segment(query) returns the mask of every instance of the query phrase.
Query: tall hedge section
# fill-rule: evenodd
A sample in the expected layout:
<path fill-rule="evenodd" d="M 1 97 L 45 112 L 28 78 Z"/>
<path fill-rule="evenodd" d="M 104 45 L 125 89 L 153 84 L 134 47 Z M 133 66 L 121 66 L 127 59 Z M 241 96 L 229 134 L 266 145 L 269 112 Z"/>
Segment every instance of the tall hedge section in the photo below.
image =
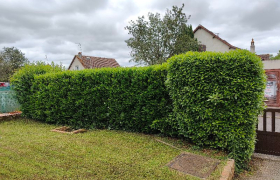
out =
<path fill-rule="evenodd" d="M 238 169 L 243 169 L 253 153 L 255 144 L 257 117 L 263 109 L 263 101 L 266 78 L 260 58 L 246 50 L 236 50 L 225 53 L 206 52 L 202 53 L 190 52 L 172 57 L 165 64 L 146 67 L 122 68 L 106 68 L 77 71 L 65 71 L 60 67 L 41 64 L 26 66 L 16 73 L 11 80 L 15 90 L 25 116 L 45 122 L 70 125 L 75 128 L 97 128 L 118 129 L 130 131 L 149 133 L 161 132 L 167 135 L 175 136 L 179 135 L 188 139 L 199 146 L 206 146 L 229 151 L 229 156 L 235 159 Z"/>
<path fill-rule="evenodd" d="M 173 109 L 171 100 L 164 83 L 167 75 L 166 66 L 156 66 L 133 68 L 110 68 L 94 69 L 79 71 L 66 71 L 59 73 L 51 73 L 35 77 L 31 87 L 32 94 L 26 99 L 32 107 L 29 112 L 31 118 L 50 123 L 67 124 L 75 128 L 100 128 L 117 129 L 149 133 L 157 131 L 150 127 L 152 123 L 155 119 L 160 119 L 168 115 Z"/>
<path fill-rule="evenodd" d="M 54 63 L 48 64 L 47 63 L 38 61 L 33 63 L 25 64 L 22 68 L 15 72 L 13 76 L 11 77 L 12 89 L 15 90 L 15 94 L 18 101 L 21 105 L 21 110 L 25 116 L 29 117 L 31 116 L 34 109 L 33 103 L 29 103 L 34 99 L 33 94 L 35 93 L 31 88 L 34 83 L 34 80 L 35 76 L 44 74 L 49 73 L 55 73 L 64 71 L 66 69 L 60 65 L 55 65 Z"/>
<path fill-rule="evenodd" d="M 179 133 L 193 142 L 198 145 L 228 150 L 231 157 L 235 159 L 238 169 L 243 169 L 250 158 L 254 150 L 255 144 L 257 117 L 263 109 L 263 101 L 266 78 L 260 58 L 246 50 L 236 50 L 225 53 L 207 52 L 200 53 L 196 52 L 189 52 L 185 54 L 174 56 L 168 60 L 168 78 L 166 83 L 173 101 L 174 111 L 178 119 L 178 123 Z"/>

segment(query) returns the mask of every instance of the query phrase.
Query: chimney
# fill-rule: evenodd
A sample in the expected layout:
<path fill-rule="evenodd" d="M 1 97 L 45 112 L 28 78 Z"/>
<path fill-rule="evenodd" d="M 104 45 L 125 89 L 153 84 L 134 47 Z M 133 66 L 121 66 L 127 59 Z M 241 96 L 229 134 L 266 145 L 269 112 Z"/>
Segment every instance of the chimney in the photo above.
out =
<path fill-rule="evenodd" d="M 250 52 L 255 53 L 255 50 L 254 39 L 252 38 L 250 49 Z"/>
<path fill-rule="evenodd" d="M 78 55 L 78 57 L 82 58 L 82 52 L 79 52 Z"/>

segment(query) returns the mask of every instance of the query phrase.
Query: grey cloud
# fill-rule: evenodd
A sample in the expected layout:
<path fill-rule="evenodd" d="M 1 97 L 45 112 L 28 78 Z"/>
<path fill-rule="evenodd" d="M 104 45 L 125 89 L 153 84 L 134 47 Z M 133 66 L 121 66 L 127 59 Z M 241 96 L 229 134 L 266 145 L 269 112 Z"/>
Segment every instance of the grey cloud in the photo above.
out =
<path fill-rule="evenodd" d="M 154 0 L 151 6 L 152 7 L 162 11 L 162 13 L 165 13 L 167 8 L 168 9 L 170 10 L 173 8 L 171 7 L 177 5 L 175 6 L 181 7 L 183 3 L 184 5 L 184 10 L 183 10 L 186 15 L 191 15 L 191 17 L 189 21 L 189 23 L 193 24 L 193 23 L 197 24 L 201 24 L 203 19 L 208 16 L 209 16 L 210 11 L 209 6 L 210 8 L 210 2 L 206 0 L 194 0 L 184 1 L 186 0 L 166 1 L 156 0 L 155 2 Z"/>
<path fill-rule="evenodd" d="M 45 59 L 45 54 L 58 60 L 71 62 L 71 57 L 79 51 L 76 43 L 81 43 L 84 52 L 99 51 L 99 54 L 108 54 L 117 55 L 113 52 L 119 52 L 121 48 L 126 48 L 124 41 L 127 36 L 123 34 L 126 18 L 132 13 L 136 12 L 138 9 L 132 1 L 126 1 L 119 3 L 108 4 L 109 1 L 78 1 L 74 0 L 68 1 L 34 1 L 30 0 L 24 3 L 17 1 L 5 3 L 0 3 L 0 22 L 2 27 L 0 31 L 0 44 L 19 46 L 24 50 L 31 60 Z M 72 54 L 63 59 L 60 54 Z"/>
<path fill-rule="evenodd" d="M 146 14 L 141 14 L 142 12 L 149 11 L 154 13 L 158 12 L 163 15 L 167 9 L 171 9 L 174 4 L 181 8 L 182 3 L 185 3 L 184 11 L 187 15 L 191 15 L 189 22 L 194 28 L 200 23 L 210 30 L 216 32 L 220 33 L 220 36 L 232 44 L 241 48 L 249 48 L 249 44 L 252 37 L 256 38 L 256 50 L 260 52 L 277 52 L 280 48 L 280 42 L 275 40 L 279 37 L 280 21 L 277 19 L 280 13 L 280 2 L 277 0 L 265 0 L 247 1 L 237 0 L 227 1 L 217 0 L 213 1 L 201 0 L 174 0 L 170 1 L 152 0 L 148 3 L 144 1 L 116 0 L 95 1 L 81 0 L 54 0 L 44 1 L 28 0 L 24 1 L 18 0 L 0 1 L 0 46 L 5 47 L 14 46 L 22 50 L 30 60 L 46 60 L 44 55 L 47 55 L 49 61 L 62 62 L 67 68 L 73 57 L 79 50 L 77 43 L 82 43 L 83 54 L 88 55 L 114 58 L 123 66 L 131 66 L 135 63 L 128 63 L 130 56 L 130 50 L 124 41 L 130 37 L 124 28 L 132 18 Z M 141 8 L 137 7 L 140 2 Z"/>
<path fill-rule="evenodd" d="M 27 14 L 34 15 L 34 17 L 42 16 L 53 17 L 51 16 L 56 16 L 58 14 L 70 14 L 78 12 L 84 14 L 84 13 L 93 12 L 100 10 L 101 10 L 107 6 L 109 1 L 107 0 L 98 1 L 78 0 L 80 1 L 75 0 L 59 1 L 54 0 L 46 1 L 39 1 L 33 0 L 25 1 L 24 3 L 20 0 L 16 0 L 12 1 L 5 1 L 5 3 L 1 3 L 0 10 L 1 10 L 1 14 L 6 14 L 11 18 L 20 16 L 21 15 L 25 15 Z"/>
<path fill-rule="evenodd" d="M 0 10 L 0 22 L 3 26 L 7 26 L 18 30 L 19 34 L 21 29 L 28 29 L 32 33 L 40 31 L 40 30 L 49 29 L 56 25 L 53 22 L 54 19 L 60 16 L 64 16 L 63 18 L 67 19 L 67 17 L 72 16 L 76 13 L 84 14 L 85 13 L 92 13 L 102 8 L 106 7 L 108 1 L 87 1 L 85 0 L 81 1 L 77 1 L 71 0 L 73 1 L 42 1 L 29 1 L 29 3 L 25 2 L 19 1 L 14 4 L 10 1 L 7 3 L 1 3 Z M 78 24 L 78 21 L 74 22 Z"/>
<path fill-rule="evenodd" d="M 21 37 L 19 34 L 17 34 L 15 30 L 7 28 L 3 27 L 5 28 L 0 28 L 0 44 L 3 43 L 14 43 L 18 40 L 22 38 Z"/>
<path fill-rule="evenodd" d="M 241 23 L 246 27 L 250 27 L 250 29 L 265 30 L 273 29 L 275 27 L 280 25 L 279 17 L 280 15 L 280 5 L 279 1 L 273 0 L 267 0 L 265 1 L 256 1 L 253 6 L 253 8 L 248 8 L 248 11 L 245 11 L 242 18 Z"/>

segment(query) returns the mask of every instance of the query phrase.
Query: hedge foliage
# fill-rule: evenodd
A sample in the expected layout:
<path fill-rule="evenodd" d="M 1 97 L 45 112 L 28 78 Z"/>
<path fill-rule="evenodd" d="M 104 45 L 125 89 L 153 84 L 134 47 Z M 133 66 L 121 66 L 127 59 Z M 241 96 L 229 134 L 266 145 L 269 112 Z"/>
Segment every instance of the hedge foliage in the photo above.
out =
<path fill-rule="evenodd" d="M 37 75 L 49 73 L 54 73 L 63 71 L 65 69 L 60 65 L 56 65 L 53 63 L 50 65 L 43 62 L 36 62 L 32 63 L 26 64 L 23 67 L 16 72 L 14 74 L 11 78 L 10 80 L 14 90 L 15 90 L 15 94 L 18 100 L 18 101 L 21 105 L 21 110 L 25 116 L 31 116 L 34 108 L 33 104 L 29 104 L 32 99 L 35 92 L 31 88 L 34 83 L 34 77 Z"/>
<path fill-rule="evenodd" d="M 238 50 L 225 53 L 203 52 L 205 53 L 190 52 L 172 57 L 165 64 L 146 67 L 120 68 L 107 68 L 76 71 L 63 71 L 62 67 L 48 66 L 43 64 L 26 66 L 15 74 L 12 80 L 15 89 L 24 114 L 28 117 L 45 122 L 69 125 L 75 128 L 105 128 L 150 133 L 160 132 L 170 136 L 183 136 L 199 146 L 206 146 L 229 151 L 229 155 L 236 160 L 238 170 L 244 168 L 253 153 L 256 134 L 255 132 L 258 114 L 263 110 L 263 94 L 266 78 L 260 58 L 246 50 Z"/>
<path fill-rule="evenodd" d="M 51 123 L 67 124 L 75 128 L 102 128 L 117 129 L 149 133 L 156 131 L 150 127 L 155 119 L 160 119 L 168 115 L 172 110 L 172 103 L 164 83 L 167 73 L 166 66 L 158 66 L 131 68 L 110 68 L 94 69 L 79 71 L 66 71 L 59 73 L 36 76 L 31 87 L 32 93 L 25 100 L 29 106 L 29 114 L 31 118 Z"/>
<path fill-rule="evenodd" d="M 238 169 L 243 169 L 250 158 L 254 150 L 255 144 L 257 117 L 263 109 L 263 101 L 266 78 L 260 58 L 246 50 L 236 50 L 225 53 L 206 52 L 202 53 L 194 52 L 175 56 L 169 59 L 168 64 L 168 77 L 167 84 L 174 106 L 174 112 L 178 120 L 178 125 L 179 133 L 199 146 L 209 146 L 215 148 L 224 149 L 229 151 L 231 157 L 235 159 Z"/>

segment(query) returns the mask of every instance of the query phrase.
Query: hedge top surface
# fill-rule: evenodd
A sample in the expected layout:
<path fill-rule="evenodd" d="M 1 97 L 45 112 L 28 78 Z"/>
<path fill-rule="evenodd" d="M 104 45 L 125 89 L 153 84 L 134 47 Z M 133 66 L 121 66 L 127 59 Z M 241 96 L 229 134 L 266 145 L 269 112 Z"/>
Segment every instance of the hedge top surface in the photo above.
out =
<path fill-rule="evenodd" d="M 172 57 L 168 61 L 168 69 L 167 84 L 171 90 L 179 90 L 183 92 L 176 92 L 177 95 L 181 95 L 185 93 L 189 93 L 191 99 L 195 100 L 195 105 L 207 108 L 208 105 L 212 106 L 223 100 L 227 101 L 229 100 L 233 100 L 240 104 L 244 103 L 242 106 L 246 104 L 251 104 L 247 96 L 244 100 L 242 96 L 252 95 L 251 98 L 263 99 L 263 92 L 265 87 L 266 77 L 264 72 L 263 65 L 260 58 L 246 50 L 237 50 L 224 53 L 214 52 L 205 52 L 201 53 L 197 52 L 190 52 Z M 190 99 L 182 98 L 178 97 L 174 99 L 187 101 L 184 103 L 190 103 Z M 262 101 L 257 101 L 257 109 L 263 106 Z M 205 102 L 214 102 L 211 104 Z"/>

